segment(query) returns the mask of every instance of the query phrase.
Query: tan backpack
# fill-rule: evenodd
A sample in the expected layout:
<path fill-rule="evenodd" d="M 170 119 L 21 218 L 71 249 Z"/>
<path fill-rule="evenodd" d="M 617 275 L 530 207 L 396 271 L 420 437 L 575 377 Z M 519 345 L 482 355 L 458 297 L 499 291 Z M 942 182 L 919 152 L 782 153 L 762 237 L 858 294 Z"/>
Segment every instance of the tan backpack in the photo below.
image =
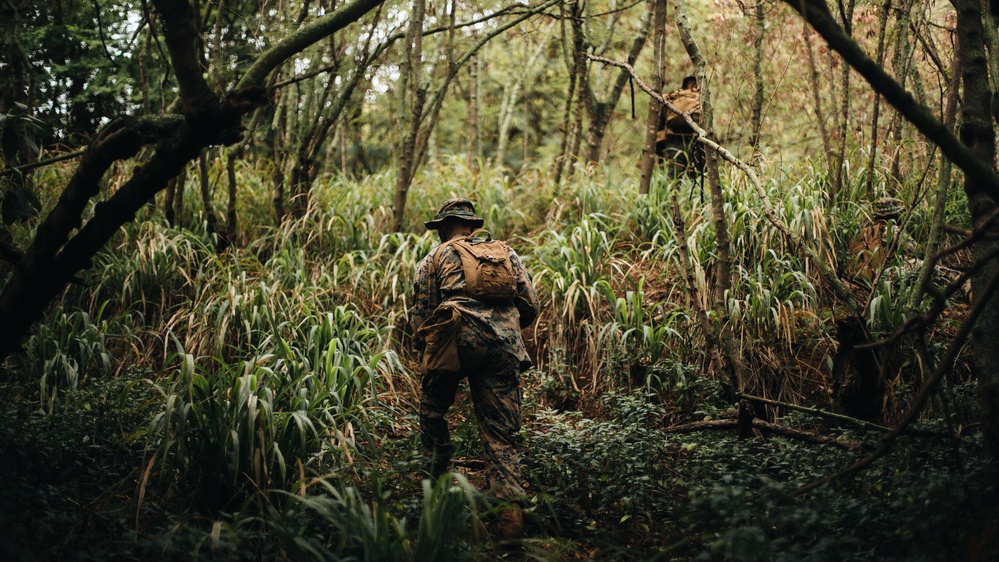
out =
<path fill-rule="evenodd" d="M 505 243 L 498 240 L 475 241 L 469 238 L 457 238 L 443 244 L 437 254 L 437 264 L 439 268 L 444 246 L 451 246 L 460 257 L 465 280 L 465 295 L 488 304 L 508 304 L 513 302 L 517 289 L 517 285 L 510 259 L 510 247 Z"/>
<path fill-rule="evenodd" d="M 682 112 L 689 113 L 692 119 L 695 123 L 699 123 L 701 118 L 701 101 L 699 93 L 693 90 L 686 90 L 682 89 L 674 92 L 665 99 Z M 692 129 L 681 114 L 665 108 L 665 125 L 675 132 L 692 132 Z"/>

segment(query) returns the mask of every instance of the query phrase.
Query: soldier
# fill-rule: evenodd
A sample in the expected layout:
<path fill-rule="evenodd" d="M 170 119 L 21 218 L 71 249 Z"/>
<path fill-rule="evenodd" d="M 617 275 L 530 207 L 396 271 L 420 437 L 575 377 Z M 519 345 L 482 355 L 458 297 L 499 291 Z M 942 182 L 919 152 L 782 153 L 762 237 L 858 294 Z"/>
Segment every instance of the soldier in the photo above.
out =
<path fill-rule="evenodd" d="M 873 203 L 873 221 L 856 234 L 848 248 L 849 260 L 847 270 L 848 275 L 855 280 L 870 285 L 884 267 L 888 254 L 889 247 L 894 244 L 896 249 L 910 258 L 912 269 L 918 269 L 921 262 L 916 261 L 917 249 L 914 241 L 903 233 L 896 223 L 905 208 L 903 201 L 892 197 L 883 197 Z"/>
<path fill-rule="evenodd" d="M 697 135 L 681 114 L 674 112 L 664 106 L 661 111 L 657 136 L 656 152 L 661 161 L 665 163 L 673 176 L 684 174 L 690 177 L 695 177 L 703 170 L 704 162 L 703 147 L 696 141 Z M 680 88 L 666 95 L 665 100 L 684 112 L 688 113 L 695 122 L 699 122 L 701 115 L 701 102 L 700 91 L 696 76 L 691 75 L 684 78 Z"/>
<path fill-rule="evenodd" d="M 458 242 L 473 246 L 490 242 L 485 238 L 472 237 L 473 230 L 483 226 L 484 220 L 476 215 L 473 203 L 464 199 L 451 199 L 442 204 L 433 219 L 424 224 L 428 229 L 437 230 L 442 243 L 428 254 L 417 266 L 411 322 L 419 346 L 424 348 L 424 366 L 420 402 L 420 422 L 423 446 L 431 456 L 430 472 L 435 479 L 448 471 L 453 453 L 446 415 L 454 400 L 459 381 L 468 379 L 486 462 L 486 473 L 495 497 L 507 501 L 515 501 L 524 495 L 515 440 L 521 425 L 519 374 L 531 364 L 521 333 L 538 315 L 539 303 L 532 282 L 519 257 L 509 246 L 503 245 L 512 272 L 509 281 L 513 298 L 508 302 L 483 302 L 466 294 L 466 275 Z M 514 540 L 523 536 L 523 518 L 518 506 L 514 505 L 501 514 L 502 524 L 500 535 Z M 451 348 L 445 343 L 450 338 Z"/>

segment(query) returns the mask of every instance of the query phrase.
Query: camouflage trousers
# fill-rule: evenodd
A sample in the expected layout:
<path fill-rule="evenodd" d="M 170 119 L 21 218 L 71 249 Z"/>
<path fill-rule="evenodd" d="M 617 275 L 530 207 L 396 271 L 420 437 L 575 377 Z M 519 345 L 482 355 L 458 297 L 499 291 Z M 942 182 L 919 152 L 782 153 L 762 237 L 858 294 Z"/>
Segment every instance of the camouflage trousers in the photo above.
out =
<path fill-rule="evenodd" d="M 493 494 L 500 499 L 513 499 L 524 495 L 520 477 L 519 458 L 516 443 L 521 425 L 521 398 L 519 381 L 520 361 L 511 354 L 496 348 L 476 348 L 459 346 L 458 350 L 462 367 L 458 373 L 427 372 L 423 376 L 420 401 L 420 424 L 423 447 L 431 454 L 435 471 L 446 470 L 450 463 L 453 451 L 446 415 L 455 400 L 456 391 L 461 380 L 467 377 L 472 398 L 485 458 L 487 478 Z"/>

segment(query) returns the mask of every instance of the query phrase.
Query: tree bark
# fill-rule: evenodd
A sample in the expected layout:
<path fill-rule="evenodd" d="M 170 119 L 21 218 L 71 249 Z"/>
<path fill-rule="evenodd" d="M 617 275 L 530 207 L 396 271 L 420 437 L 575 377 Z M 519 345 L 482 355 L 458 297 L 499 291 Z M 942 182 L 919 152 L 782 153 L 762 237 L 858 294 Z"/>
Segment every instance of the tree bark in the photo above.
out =
<path fill-rule="evenodd" d="M 836 158 L 836 168 L 830 196 L 830 202 L 833 207 L 843 186 L 847 140 L 849 129 L 850 85 L 850 64 L 843 64 L 841 81 L 842 85 L 840 109 L 838 123 L 839 127 L 838 134 L 839 143 Z M 852 36 L 852 22 L 855 5 L 855 0 L 848 0 L 846 6 L 840 1 L 841 18 L 843 27 L 848 38 Z"/>
<path fill-rule="evenodd" d="M 639 194 L 646 194 L 650 192 L 652 177 L 658 163 L 656 149 L 657 137 L 662 110 L 662 104 L 652 97 L 649 101 L 641 165 L 641 173 L 639 189 Z M 653 88 L 658 92 L 662 93 L 665 86 L 664 67 L 667 0 L 655 0 L 654 10 L 653 37 Z"/>
<path fill-rule="evenodd" d="M 999 299 L 985 291 L 991 278 L 999 273 L 999 259 L 985 260 L 999 249 L 999 241 L 993 236 L 984 236 L 976 242 L 974 248 L 976 266 L 981 266 L 972 278 L 972 287 L 976 299 L 989 299 L 979 304 L 984 308 L 973 328 L 971 337 L 974 348 L 974 365 L 982 398 L 986 461 L 994 482 L 999 483 L 999 345 L 996 341 L 996 328 L 999 324 Z M 957 12 L 957 35 L 963 85 L 963 118 L 960 128 L 961 140 L 977 158 L 992 165 L 996 154 L 994 120 L 990 109 L 994 93 L 990 87 L 988 61 L 983 47 L 985 43 L 981 6 L 977 0 L 952 0 Z M 972 219 L 976 227 L 987 226 L 982 222 L 997 210 L 997 202 L 983 187 L 982 178 L 967 173 L 964 186 Z M 988 230 L 994 234 L 997 228 L 993 223 Z"/>
<path fill-rule="evenodd" d="M 763 0 L 756 0 L 754 8 L 754 19 L 756 26 L 756 32 L 753 39 L 754 47 L 754 72 L 755 90 L 753 99 L 751 117 L 751 130 L 750 147 L 755 152 L 758 148 L 760 133 L 762 125 L 762 118 L 765 86 L 762 69 L 763 48 L 766 31 L 766 24 Z M 809 58 L 812 56 L 809 48 Z"/>
<path fill-rule="evenodd" d="M 212 199 L 208 164 L 206 150 L 202 150 L 199 159 L 199 174 L 200 192 L 205 215 L 206 231 L 209 236 L 215 235 L 217 219 L 216 218 Z"/>
<path fill-rule="evenodd" d="M 913 0 L 903 0 L 896 27 L 896 43 L 892 61 L 892 66 L 896 79 L 904 88 L 908 79 L 911 50 L 909 30 L 911 22 L 911 12 L 914 4 Z M 902 133 L 903 119 L 896 110 L 893 116 L 889 132 L 889 137 L 892 148 L 889 175 L 893 182 L 886 182 L 886 193 L 895 197 L 902 180 L 900 170 L 903 142 Z"/>
<path fill-rule="evenodd" d="M 557 190 L 562 178 L 567 159 L 570 140 L 571 117 L 576 90 L 580 78 L 579 71 L 581 65 L 577 57 L 578 50 L 575 46 L 576 37 L 573 33 L 573 42 L 572 57 L 566 45 L 568 44 L 565 26 L 565 22 L 576 18 L 576 13 L 580 8 L 578 2 L 574 1 L 570 5 L 570 10 L 567 16 L 564 3 L 560 3 L 560 18 L 563 58 L 567 67 L 569 82 L 563 116 L 560 127 L 560 147 L 554 163 L 554 182 Z"/>
<path fill-rule="evenodd" d="M 711 199 L 711 213 L 715 229 L 717 252 L 715 283 L 712 298 L 713 308 L 720 312 L 725 310 L 723 299 L 725 293 L 731 286 L 731 255 L 727 221 L 724 211 L 724 198 L 721 190 L 717 157 L 714 151 L 705 151 L 706 160 L 705 166 Z M 702 106 L 702 126 L 708 137 L 713 138 L 713 115 L 710 85 L 706 71 L 706 62 L 690 28 L 684 0 L 675 0 L 676 23 L 686 50 L 696 68 Z"/>
<path fill-rule="evenodd" d="M 599 99 L 591 86 L 591 82 L 587 81 L 586 95 L 589 99 L 587 106 L 590 110 L 588 122 L 587 149 L 587 162 L 600 162 L 600 155 L 607 128 L 612 114 L 628 82 L 629 74 L 623 68 L 618 73 L 609 93 L 603 101 Z M 647 39 L 653 14 L 657 0 L 648 0 L 647 8 L 642 18 L 641 29 L 633 40 L 628 53 L 628 62 L 633 65 L 643 49 Z M 665 13 L 662 20 L 665 28 Z"/>
<path fill-rule="evenodd" d="M 467 123 L 466 152 L 466 166 L 469 170 L 477 171 L 479 162 L 482 155 L 481 132 L 479 123 L 480 107 L 479 87 L 480 83 L 480 58 L 476 55 L 470 62 L 470 68 Z"/>
<path fill-rule="evenodd" d="M 834 155 L 822 108 L 819 75 L 818 69 L 815 60 L 811 39 L 811 31 L 808 27 L 808 23 L 803 21 L 804 30 L 803 34 L 805 39 L 809 68 L 808 74 L 811 88 L 816 119 L 823 145 L 823 151 L 825 158 L 828 173 L 832 176 L 835 174 Z"/>
<path fill-rule="evenodd" d="M 868 160 L 866 172 L 866 197 L 872 201 L 875 197 L 874 186 L 874 178 L 876 157 L 878 149 L 879 123 L 880 103 L 881 97 L 875 94 L 873 105 Z M 875 61 L 879 65 L 883 66 L 885 51 L 885 38 L 887 26 L 891 11 L 892 0 L 886 0 L 881 8 L 878 35 L 878 41 L 877 52 Z"/>
<path fill-rule="evenodd" d="M 400 86 L 403 103 L 400 114 L 405 134 L 399 147 L 399 163 L 395 190 L 393 222 L 393 230 L 399 232 L 403 228 L 407 196 L 411 181 L 411 176 L 414 166 L 417 138 L 427 90 L 422 83 L 422 35 L 425 10 L 425 0 L 413 0 L 412 15 L 406 41 L 404 62 L 402 68 Z"/>

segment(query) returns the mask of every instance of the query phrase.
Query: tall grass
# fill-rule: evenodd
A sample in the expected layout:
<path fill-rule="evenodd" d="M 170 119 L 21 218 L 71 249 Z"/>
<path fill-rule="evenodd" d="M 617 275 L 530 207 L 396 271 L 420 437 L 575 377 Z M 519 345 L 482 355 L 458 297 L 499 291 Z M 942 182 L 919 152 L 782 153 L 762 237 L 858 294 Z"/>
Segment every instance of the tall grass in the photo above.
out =
<path fill-rule="evenodd" d="M 248 358 L 230 364 L 213 357 L 198 362 L 193 355 L 178 347 L 179 367 L 164 380 L 153 385 L 163 405 L 150 424 L 150 457 L 159 459 L 162 469 L 194 481 L 216 505 L 224 504 L 244 492 L 284 488 L 305 475 L 304 470 L 319 471 L 351 457 L 356 432 L 364 432 L 365 407 L 376 403 L 380 379 L 402 369 L 394 353 L 384 349 L 383 331 L 366 323 L 354 312 L 342 306 L 319 317 L 308 317 L 295 324 L 276 324 Z"/>

